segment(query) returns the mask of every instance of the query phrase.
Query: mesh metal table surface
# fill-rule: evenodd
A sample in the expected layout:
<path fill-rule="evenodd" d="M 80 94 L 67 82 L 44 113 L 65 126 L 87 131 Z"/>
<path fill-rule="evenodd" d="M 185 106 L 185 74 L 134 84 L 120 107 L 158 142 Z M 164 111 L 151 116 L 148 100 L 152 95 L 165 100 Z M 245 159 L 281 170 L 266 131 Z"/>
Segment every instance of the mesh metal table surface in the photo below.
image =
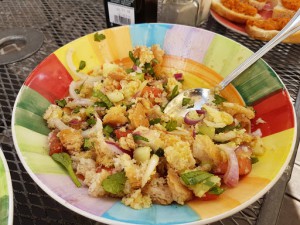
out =
<path fill-rule="evenodd" d="M 25 170 L 18 157 L 12 141 L 11 128 L 11 118 L 14 101 L 25 79 L 35 67 L 47 56 L 58 48 L 77 38 L 92 32 L 106 28 L 104 9 L 102 0 L 53 0 L 49 1 L 43 0 L 0 0 L 0 31 L 5 28 L 22 27 L 28 27 L 35 28 L 43 32 L 44 42 L 41 48 L 33 55 L 21 61 L 0 66 L 0 142 L 10 169 L 14 192 L 14 225 L 51 225 L 100 224 L 74 213 L 51 198 L 34 182 Z M 249 225 L 256 224 L 276 224 L 276 220 L 284 194 L 285 188 L 290 176 L 295 154 L 294 154 L 289 167 L 275 186 L 262 198 L 244 210 L 230 217 L 215 223 L 216 225 L 223 224 Z M 264 57 L 265 61 L 277 72 L 286 86 L 295 104 L 297 117 L 299 113 L 298 92 L 300 85 L 300 45 L 280 44 Z M 253 40 L 229 30 L 216 22 L 213 18 L 209 18 L 208 22 L 201 27 L 223 35 L 236 41 L 256 52 L 264 43 L 260 41 Z"/>

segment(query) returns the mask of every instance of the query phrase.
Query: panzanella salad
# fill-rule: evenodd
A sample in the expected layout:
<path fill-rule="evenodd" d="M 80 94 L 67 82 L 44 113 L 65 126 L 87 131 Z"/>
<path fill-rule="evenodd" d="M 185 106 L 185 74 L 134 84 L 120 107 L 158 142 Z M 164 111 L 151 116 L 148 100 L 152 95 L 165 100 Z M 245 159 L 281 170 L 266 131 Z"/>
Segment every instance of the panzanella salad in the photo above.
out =
<path fill-rule="evenodd" d="M 250 128 L 250 121 L 255 115 L 254 109 L 229 102 L 218 93 L 211 97 L 211 101 L 203 106 L 200 110 L 191 111 L 184 117 L 173 118 L 163 112 L 164 106 L 182 91 L 182 85 L 184 81 L 184 72 L 166 70 L 162 67 L 164 52 L 157 44 L 151 47 L 139 46 L 129 52 L 129 56 L 132 61 L 132 67 L 128 69 L 113 63 L 104 63 L 102 67 L 85 74 L 82 71 L 88 62 L 81 61 L 76 68 L 72 63 L 72 49 L 66 57 L 70 67 L 79 78 L 69 85 L 69 97 L 55 100 L 55 104 L 51 104 L 45 113 L 44 118 L 52 131 L 49 135 L 49 155 L 66 168 L 71 178 L 78 187 L 87 186 L 89 195 L 95 197 L 110 197 L 121 198 L 124 204 L 135 209 L 149 208 L 153 203 L 165 205 L 173 203 L 183 204 L 195 198 L 206 200 L 215 199 L 229 188 L 237 186 L 241 177 L 249 174 L 259 155 L 263 154 L 264 150 L 259 132 L 251 133 Z M 193 107 L 193 100 L 185 97 L 182 102 L 182 107 Z"/>

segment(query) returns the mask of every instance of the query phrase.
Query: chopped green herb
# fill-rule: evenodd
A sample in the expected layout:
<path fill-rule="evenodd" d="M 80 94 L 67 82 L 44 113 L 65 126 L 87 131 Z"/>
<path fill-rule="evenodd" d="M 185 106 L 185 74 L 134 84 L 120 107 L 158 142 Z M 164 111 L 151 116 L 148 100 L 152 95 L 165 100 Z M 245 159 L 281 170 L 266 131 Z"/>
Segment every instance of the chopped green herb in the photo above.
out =
<path fill-rule="evenodd" d="M 151 125 L 154 125 L 160 123 L 161 121 L 161 119 L 159 118 L 155 118 L 149 121 L 150 126 Z"/>
<path fill-rule="evenodd" d="M 251 157 L 251 163 L 254 164 L 258 162 L 260 160 L 256 157 Z"/>
<path fill-rule="evenodd" d="M 133 134 L 133 137 L 134 141 L 138 141 L 141 140 L 147 142 L 148 142 L 150 141 L 146 138 L 142 136 L 137 134 Z"/>
<path fill-rule="evenodd" d="M 126 110 L 130 109 L 135 103 L 130 103 L 126 105 Z"/>
<path fill-rule="evenodd" d="M 214 103 L 217 105 L 222 104 L 220 103 L 225 102 L 228 100 L 223 97 L 217 94 L 215 94 L 214 97 L 215 100 L 213 100 L 213 104 Z"/>
<path fill-rule="evenodd" d="M 107 108 L 107 107 L 106 103 L 102 102 L 96 102 L 95 101 L 94 106 L 103 107 Z"/>
<path fill-rule="evenodd" d="M 79 71 L 84 69 L 86 66 L 86 62 L 81 60 L 79 64 L 79 69 L 78 67 L 77 72 L 79 72 Z"/>
<path fill-rule="evenodd" d="M 93 96 L 98 98 L 103 102 L 106 104 L 107 108 L 109 108 L 113 106 L 113 104 L 105 94 L 98 90 L 99 91 L 94 91 L 93 94 Z"/>
<path fill-rule="evenodd" d="M 114 194 L 122 194 L 124 189 L 125 184 L 127 177 L 126 179 L 125 173 L 123 170 L 122 172 L 118 172 L 108 176 L 107 178 L 103 180 L 102 184 L 101 184 L 104 190 L 109 193 Z"/>
<path fill-rule="evenodd" d="M 90 106 L 85 109 L 85 114 L 88 116 L 92 116 L 95 112 L 95 108 L 92 106 Z"/>
<path fill-rule="evenodd" d="M 78 94 L 80 94 L 80 89 L 75 89 L 75 93 Z"/>
<path fill-rule="evenodd" d="M 169 101 L 176 97 L 179 93 L 178 89 L 178 85 L 176 85 L 173 89 L 171 94 L 169 98 Z"/>
<path fill-rule="evenodd" d="M 230 131 L 236 129 L 240 129 L 241 127 L 239 123 L 237 126 L 233 125 L 228 125 L 222 128 L 216 128 L 216 133 L 222 133 Z"/>
<path fill-rule="evenodd" d="M 93 146 L 93 142 L 91 142 L 89 138 L 84 138 L 84 142 L 83 146 L 85 150 L 88 150 L 92 148 Z"/>
<path fill-rule="evenodd" d="M 190 98 L 183 98 L 182 101 L 182 106 L 186 106 L 191 104 L 192 103 L 192 99 Z"/>
<path fill-rule="evenodd" d="M 131 68 L 125 70 L 128 75 L 130 73 L 133 72 L 135 71 Z"/>
<path fill-rule="evenodd" d="M 104 126 L 103 131 L 104 135 L 107 137 L 109 137 L 112 133 L 114 130 L 111 126 L 107 124 L 107 125 Z"/>
<path fill-rule="evenodd" d="M 67 103 L 65 99 L 60 99 L 62 100 L 55 100 L 56 105 L 57 105 L 62 108 L 64 108 L 65 107 Z"/>
<path fill-rule="evenodd" d="M 166 125 L 165 124 L 165 128 L 168 130 L 166 131 L 171 131 L 176 130 L 177 125 L 177 121 L 175 120 L 172 120 L 168 121 Z"/>
<path fill-rule="evenodd" d="M 144 72 L 142 73 L 150 74 L 148 75 L 154 76 L 155 74 L 154 70 L 150 63 L 145 63 L 144 67 L 142 71 Z"/>
<path fill-rule="evenodd" d="M 94 41 L 100 42 L 104 40 L 105 38 L 106 40 L 106 36 L 103 34 L 98 34 L 97 31 L 94 35 Z"/>
<path fill-rule="evenodd" d="M 77 187 L 81 187 L 81 184 L 73 170 L 72 165 L 71 156 L 70 158 L 69 154 L 63 152 L 61 153 L 56 153 L 51 155 L 52 159 L 59 163 L 63 166 L 64 166 L 68 173 L 70 177 L 74 183 Z"/>
<path fill-rule="evenodd" d="M 94 117 L 90 117 L 87 121 L 88 125 L 91 125 L 89 126 L 94 125 L 96 124 L 96 119 Z"/>
<path fill-rule="evenodd" d="M 180 176 L 183 182 L 187 185 L 195 185 L 202 182 L 208 178 L 214 175 L 209 173 L 208 172 L 199 170 L 194 170 L 196 171 L 183 172 L 185 173 L 180 174 Z"/>
<path fill-rule="evenodd" d="M 79 113 L 80 111 L 80 107 L 78 105 L 77 107 L 73 109 L 73 113 Z"/>
<path fill-rule="evenodd" d="M 211 188 L 208 193 L 218 195 L 222 194 L 225 190 L 222 188 L 218 186 L 215 186 Z"/>
<path fill-rule="evenodd" d="M 139 66 L 140 62 L 141 61 L 137 58 L 135 58 L 132 51 L 129 51 L 129 57 L 135 65 Z"/>

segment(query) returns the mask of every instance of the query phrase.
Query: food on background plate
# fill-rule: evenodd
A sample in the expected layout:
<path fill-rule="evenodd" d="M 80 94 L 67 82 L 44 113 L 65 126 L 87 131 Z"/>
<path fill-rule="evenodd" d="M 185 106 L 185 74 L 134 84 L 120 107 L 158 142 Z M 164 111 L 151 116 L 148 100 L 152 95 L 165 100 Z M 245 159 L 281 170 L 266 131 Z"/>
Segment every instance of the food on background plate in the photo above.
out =
<path fill-rule="evenodd" d="M 149 208 L 153 203 L 165 205 L 173 203 L 183 204 L 197 197 L 203 200 L 214 200 L 228 188 L 233 188 L 239 185 L 239 180 L 251 172 L 252 164 L 258 161 L 258 157 L 264 153 L 260 130 L 251 133 L 251 122 L 256 114 L 252 108 L 229 102 L 218 93 L 211 97 L 211 101 L 203 106 L 200 110 L 193 110 L 187 113 L 185 117 L 173 118 L 163 112 L 164 107 L 181 91 L 184 80 L 184 72 L 162 68 L 164 52 L 158 45 L 154 45 L 150 48 L 140 45 L 128 53 L 133 65 L 129 68 L 124 68 L 120 65 L 112 63 L 106 63 L 100 68 L 93 70 L 88 75 L 80 72 L 88 62 L 81 61 L 76 71 L 72 62 L 72 51 L 68 53 L 67 59 L 69 66 L 79 78 L 71 82 L 69 89 L 69 96 L 57 100 L 49 106 L 44 115 L 48 127 L 52 130 L 49 134 L 49 154 L 56 161 L 65 166 L 76 186 L 87 186 L 89 196 L 98 197 L 112 197 L 121 198 L 124 204 L 135 209 Z M 193 107 L 193 99 L 183 98 L 182 107 Z"/>
<path fill-rule="evenodd" d="M 256 9 L 261 10 L 264 8 L 267 3 L 267 0 L 249 0 L 249 4 L 256 8 Z"/>
<path fill-rule="evenodd" d="M 300 1 L 298 0 L 278 0 L 277 3 L 273 9 L 273 12 L 272 17 L 275 18 L 292 18 L 296 12 L 300 7 Z"/>
<path fill-rule="evenodd" d="M 267 41 L 273 38 L 289 21 L 300 7 L 300 1 L 296 0 L 212 0 L 212 8 L 216 13 L 230 21 L 244 25 L 245 31 L 251 38 Z M 282 42 L 293 43 L 300 43 L 300 32 L 297 32 L 286 39 Z M 272 11 L 272 13 L 268 13 L 268 11 Z"/>
<path fill-rule="evenodd" d="M 256 18 L 260 20 L 261 16 L 258 12 L 257 8 L 251 5 L 246 2 L 238 0 L 213 0 L 211 6 L 212 10 L 213 10 L 220 15 L 231 21 L 244 24 L 248 19 L 254 19 Z"/>
<path fill-rule="evenodd" d="M 268 18 L 270 19 L 262 20 L 248 20 L 246 24 L 245 29 L 249 36 L 250 36 L 256 39 L 267 41 L 271 39 L 278 34 L 281 29 L 288 23 L 290 19 L 288 18 Z M 296 32 L 285 39 L 283 42 L 292 43 L 300 43 L 300 32 Z"/>

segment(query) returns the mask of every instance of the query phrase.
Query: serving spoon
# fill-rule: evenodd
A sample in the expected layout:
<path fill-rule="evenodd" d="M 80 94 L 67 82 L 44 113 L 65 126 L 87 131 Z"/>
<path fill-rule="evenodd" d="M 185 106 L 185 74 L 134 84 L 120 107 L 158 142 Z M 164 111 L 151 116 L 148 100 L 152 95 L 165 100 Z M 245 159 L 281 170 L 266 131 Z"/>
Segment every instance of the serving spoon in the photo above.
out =
<path fill-rule="evenodd" d="M 300 30 L 300 8 L 297 12 L 285 27 L 274 37 L 255 53 L 252 55 L 234 70 L 222 81 L 214 88 L 210 89 L 204 88 L 198 88 L 186 90 L 182 92 L 173 99 L 168 104 L 164 110 L 164 112 L 171 116 L 185 116 L 187 112 L 193 110 L 197 110 L 201 109 L 202 105 L 208 102 L 215 89 L 216 90 L 222 90 L 228 85 L 237 77 L 266 53 L 283 40 L 294 33 Z M 192 99 L 194 103 L 193 107 L 189 108 L 183 107 L 182 104 L 183 98 L 188 98 Z"/>

